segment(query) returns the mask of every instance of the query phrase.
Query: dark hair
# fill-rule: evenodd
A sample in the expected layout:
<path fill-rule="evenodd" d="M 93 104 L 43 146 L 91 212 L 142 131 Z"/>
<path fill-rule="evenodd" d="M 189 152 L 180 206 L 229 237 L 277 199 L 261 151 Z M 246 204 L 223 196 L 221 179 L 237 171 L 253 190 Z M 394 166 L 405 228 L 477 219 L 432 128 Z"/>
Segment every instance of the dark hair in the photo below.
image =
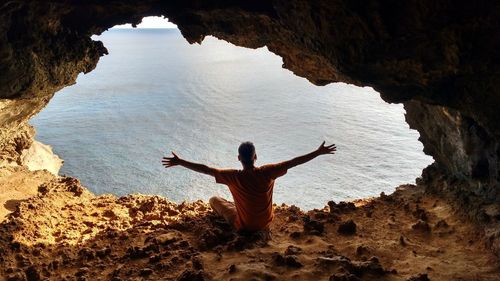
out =
<path fill-rule="evenodd" d="M 251 142 L 247 141 L 240 144 L 238 151 L 240 158 L 241 162 L 246 165 L 250 165 L 254 163 L 255 148 L 254 144 Z"/>

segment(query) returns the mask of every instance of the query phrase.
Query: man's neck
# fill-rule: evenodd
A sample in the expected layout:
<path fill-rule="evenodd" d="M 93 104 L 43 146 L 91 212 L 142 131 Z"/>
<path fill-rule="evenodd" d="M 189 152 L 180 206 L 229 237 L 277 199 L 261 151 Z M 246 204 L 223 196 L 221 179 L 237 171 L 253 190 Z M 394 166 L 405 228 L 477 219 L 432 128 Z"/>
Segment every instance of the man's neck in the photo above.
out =
<path fill-rule="evenodd" d="M 249 166 L 243 165 L 243 170 L 253 170 L 255 167 L 253 164 L 251 165 L 247 165 Z"/>

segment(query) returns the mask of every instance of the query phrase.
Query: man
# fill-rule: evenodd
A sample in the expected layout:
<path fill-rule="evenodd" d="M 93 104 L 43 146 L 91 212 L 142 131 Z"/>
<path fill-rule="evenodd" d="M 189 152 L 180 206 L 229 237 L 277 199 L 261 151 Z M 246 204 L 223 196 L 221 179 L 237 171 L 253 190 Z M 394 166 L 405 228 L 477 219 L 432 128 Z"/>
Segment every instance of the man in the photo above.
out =
<path fill-rule="evenodd" d="M 220 197 L 214 197 L 210 198 L 209 202 L 214 211 L 221 216 L 238 230 L 257 231 L 268 229 L 273 217 L 272 199 L 273 189 L 275 179 L 286 174 L 287 170 L 298 165 L 303 164 L 315 158 L 320 155 L 330 154 L 334 154 L 336 150 L 335 144 L 325 146 L 325 141 L 317 149 L 312 152 L 281 163 L 271 164 L 258 167 L 254 166 L 257 157 L 253 143 L 249 142 L 244 142 L 239 146 L 238 153 L 238 158 L 244 168 L 242 170 L 230 169 L 216 169 L 205 165 L 187 161 L 178 157 L 173 151 L 173 157 L 163 157 L 162 164 L 167 168 L 179 165 L 195 171 L 209 175 L 214 176 L 217 183 L 224 184 L 228 186 L 235 202 L 233 203 Z"/>

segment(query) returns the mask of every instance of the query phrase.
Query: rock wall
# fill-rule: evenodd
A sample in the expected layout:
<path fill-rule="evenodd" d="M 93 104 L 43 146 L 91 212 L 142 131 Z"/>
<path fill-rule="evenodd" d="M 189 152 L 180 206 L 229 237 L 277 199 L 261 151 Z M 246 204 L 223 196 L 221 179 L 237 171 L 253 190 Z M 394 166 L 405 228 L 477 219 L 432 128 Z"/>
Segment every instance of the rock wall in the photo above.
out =
<path fill-rule="evenodd" d="M 419 139 L 424 145 L 424 152 L 434 157 L 439 168 L 445 169 L 449 175 L 462 179 L 467 178 L 481 181 L 493 185 L 498 182 L 499 170 L 499 144 L 493 135 L 473 119 L 462 114 L 456 110 L 442 106 L 424 104 L 418 101 L 405 102 L 406 115 L 406 119 L 411 128 L 418 130 L 421 134 Z"/>
<path fill-rule="evenodd" d="M 21 157 L 22 164 L 26 166 L 30 171 L 46 170 L 54 175 L 58 175 L 59 171 L 62 166 L 64 161 L 54 154 L 51 146 L 41 143 L 35 140 L 32 144 L 28 149 L 23 150 Z"/>
<path fill-rule="evenodd" d="M 0 168 L 11 166 L 16 166 L 23 165 L 22 156 L 23 151 L 28 150 L 31 146 L 33 142 L 33 138 L 35 134 L 35 131 L 33 127 L 24 123 L 23 124 L 9 129 L 11 130 L 4 130 L 11 133 L 9 134 L 5 134 L 2 140 L 0 154 Z"/>
<path fill-rule="evenodd" d="M 424 153 L 434 156 L 435 162 L 424 170 L 419 184 L 426 185 L 428 191 L 449 197 L 457 202 L 456 207 L 466 211 L 470 218 L 489 224 L 497 223 L 497 233 L 499 237 L 500 200 L 498 178 L 499 146 L 498 139 L 485 130 L 473 119 L 465 116 L 456 110 L 442 106 L 424 104 L 418 101 L 411 101 L 404 104 L 406 111 L 406 119 L 411 128 L 418 130 L 421 134 L 419 139 L 424 145 Z"/>
<path fill-rule="evenodd" d="M 426 152 L 436 159 L 435 169 L 449 180 L 458 178 L 470 183 L 470 191 L 476 192 L 479 185 L 485 200 L 499 202 L 498 182 L 499 174 L 500 105 L 500 1 L 411 0 L 407 1 L 383 0 L 329 0 L 307 1 L 303 0 L 249 1 L 211 0 L 169 1 L 150 0 L 139 2 L 126 0 L 106 1 L 4 1 L 0 5 L 0 148 L 4 157 L 16 158 L 18 151 L 11 148 L 18 135 L 25 131 L 27 120 L 42 109 L 57 90 L 73 83 L 80 72 L 89 72 L 96 66 L 99 57 L 107 53 L 103 43 L 89 39 L 92 34 L 98 34 L 117 24 L 130 23 L 136 24 L 145 16 L 165 16 L 178 25 L 184 37 L 191 43 L 201 43 L 205 36 L 212 35 L 240 46 L 255 48 L 265 46 L 283 58 L 283 67 L 317 85 L 323 85 L 338 81 L 374 87 L 388 103 L 404 103 L 408 113 L 406 118 L 411 127 L 419 130 Z"/>

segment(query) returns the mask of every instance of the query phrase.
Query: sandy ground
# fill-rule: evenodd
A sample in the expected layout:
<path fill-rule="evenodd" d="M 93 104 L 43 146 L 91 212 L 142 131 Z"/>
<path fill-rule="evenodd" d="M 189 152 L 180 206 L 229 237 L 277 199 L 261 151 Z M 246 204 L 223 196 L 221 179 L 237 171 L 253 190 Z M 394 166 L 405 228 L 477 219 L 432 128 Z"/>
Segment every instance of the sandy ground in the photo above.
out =
<path fill-rule="evenodd" d="M 15 210 L 20 201 L 26 200 L 28 198 L 37 194 L 37 189 L 40 184 L 54 179 L 54 175 L 47 171 L 42 170 L 33 172 L 28 171 L 24 168 L 20 167 L 12 167 L 9 169 L 3 169 L 2 173 L 0 176 L 0 221 L 4 220 L 7 214 Z"/>
<path fill-rule="evenodd" d="M 238 234 L 212 212 L 206 203 L 201 201 L 177 204 L 158 196 L 132 195 L 120 198 L 110 195 L 94 196 L 75 179 L 64 177 L 55 178 L 47 172 L 35 172 L 33 178 L 26 179 L 26 171 L 0 179 L 2 213 L 14 210 L 0 225 L 0 274 L 6 280 L 411 280 L 499 280 L 500 272 L 498 261 L 484 245 L 482 231 L 458 216 L 446 201 L 423 192 L 423 188 L 411 185 L 401 186 L 394 194 L 370 200 L 362 200 L 351 203 L 329 203 L 324 209 L 304 212 L 293 206 L 276 206 L 271 239 L 267 240 L 263 234 Z"/>

